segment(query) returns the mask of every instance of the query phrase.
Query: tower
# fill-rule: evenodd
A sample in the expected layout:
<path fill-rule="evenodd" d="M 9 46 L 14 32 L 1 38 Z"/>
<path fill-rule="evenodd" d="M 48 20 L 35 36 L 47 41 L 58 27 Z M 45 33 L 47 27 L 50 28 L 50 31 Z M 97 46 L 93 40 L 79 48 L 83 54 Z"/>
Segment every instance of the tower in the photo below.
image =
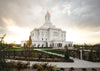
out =
<path fill-rule="evenodd" d="M 48 10 L 45 16 L 45 23 L 51 23 L 50 20 L 50 12 L 49 14 Z"/>

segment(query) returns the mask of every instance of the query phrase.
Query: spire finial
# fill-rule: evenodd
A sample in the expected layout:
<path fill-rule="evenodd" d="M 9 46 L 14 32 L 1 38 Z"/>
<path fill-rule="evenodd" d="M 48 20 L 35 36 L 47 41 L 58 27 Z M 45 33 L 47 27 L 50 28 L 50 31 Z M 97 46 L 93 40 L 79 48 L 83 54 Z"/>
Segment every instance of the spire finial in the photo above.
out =
<path fill-rule="evenodd" d="M 46 23 L 50 23 L 50 14 L 47 10 L 47 12 L 45 16 L 45 21 Z"/>
<path fill-rule="evenodd" d="M 50 14 L 47 10 L 47 14 L 50 15 Z"/>

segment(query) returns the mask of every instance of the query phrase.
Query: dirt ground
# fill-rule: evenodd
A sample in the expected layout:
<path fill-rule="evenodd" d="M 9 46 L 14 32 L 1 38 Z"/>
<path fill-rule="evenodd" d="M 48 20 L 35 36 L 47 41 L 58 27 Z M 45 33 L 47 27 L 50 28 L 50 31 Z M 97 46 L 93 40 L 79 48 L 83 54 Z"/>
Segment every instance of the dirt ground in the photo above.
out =
<path fill-rule="evenodd" d="M 76 69 L 72 71 L 83 71 L 82 68 L 73 68 Z M 93 71 L 92 68 L 86 68 L 86 71 Z M 65 71 L 69 71 L 70 68 L 65 68 Z M 100 71 L 100 68 L 94 68 L 98 71 Z M 59 70 L 58 68 L 57 70 Z"/>
<path fill-rule="evenodd" d="M 26 69 L 20 71 L 37 71 L 37 69 L 28 68 Z M 74 70 L 72 71 L 83 71 L 82 68 L 74 68 Z M 86 68 L 86 71 L 93 71 L 92 68 Z M 63 71 L 69 71 L 70 68 L 65 68 L 65 70 Z M 100 71 L 100 68 L 94 68 L 98 71 Z M 60 68 L 55 69 L 58 70 L 60 70 Z M 15 69 L 14 71 L 16 71 Z"/>

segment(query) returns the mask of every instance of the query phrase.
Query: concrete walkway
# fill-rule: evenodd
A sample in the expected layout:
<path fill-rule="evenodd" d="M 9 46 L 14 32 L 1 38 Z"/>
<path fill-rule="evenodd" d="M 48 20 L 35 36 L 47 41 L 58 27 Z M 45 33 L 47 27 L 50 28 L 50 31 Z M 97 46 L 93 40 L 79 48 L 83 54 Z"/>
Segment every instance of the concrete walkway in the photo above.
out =
<path fill-rule="evenodd" d="M 42 52 L 54 55 L 64 57 L 64 55 L 55 53 L 49 52 L 42 49 L 36 49 L 34 50 L 42 51 Z"/>

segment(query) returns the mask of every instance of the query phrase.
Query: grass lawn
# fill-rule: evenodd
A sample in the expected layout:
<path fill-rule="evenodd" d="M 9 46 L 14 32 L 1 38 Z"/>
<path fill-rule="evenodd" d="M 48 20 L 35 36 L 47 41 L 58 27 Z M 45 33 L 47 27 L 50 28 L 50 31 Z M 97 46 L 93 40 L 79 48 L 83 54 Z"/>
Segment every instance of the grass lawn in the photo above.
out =
<path fill-rule="evenodd" d="M 65 52 L 59 49 L 48 49 L 44 50 L 46 51 L 59 54 L 64 54 Z"/>
<path fill-rule="evenodd" d="M 64 51 L 62 51 L 58 49 L 43 49 L 46 51 L 54 53 L 63 54 L 64 54 Z M 19 48 L 9 47 L 10 48 L 6 48 L 6 50 L 9 50 L 14 51 L 12 50 L 19 51 L 23 51 L 24 49 L 23 48 Z M 41 51 L 35 50 L 34 49 L 34 53 L 36 53 L 47 54 L 47 53 Z"/>
<path fill-rule="evenodd" d="M 23 50 L 23 48 L 19 48 L 9 47 L 10 48 L 6 48 L 6 50 L 15 50 L 15 51 L 19 50 Z"/>
<path fill-rule="evenodd" d="M 6 50 L 11 51 L 23 51 L 24 49 L 23 48 L 19 48 L 9 47 L 10 48 L 6 48 Z M 35 53 L 46 54 L 48 53 L 46 53 L 41 51 L 35 50 L 32 51 Z"/>

